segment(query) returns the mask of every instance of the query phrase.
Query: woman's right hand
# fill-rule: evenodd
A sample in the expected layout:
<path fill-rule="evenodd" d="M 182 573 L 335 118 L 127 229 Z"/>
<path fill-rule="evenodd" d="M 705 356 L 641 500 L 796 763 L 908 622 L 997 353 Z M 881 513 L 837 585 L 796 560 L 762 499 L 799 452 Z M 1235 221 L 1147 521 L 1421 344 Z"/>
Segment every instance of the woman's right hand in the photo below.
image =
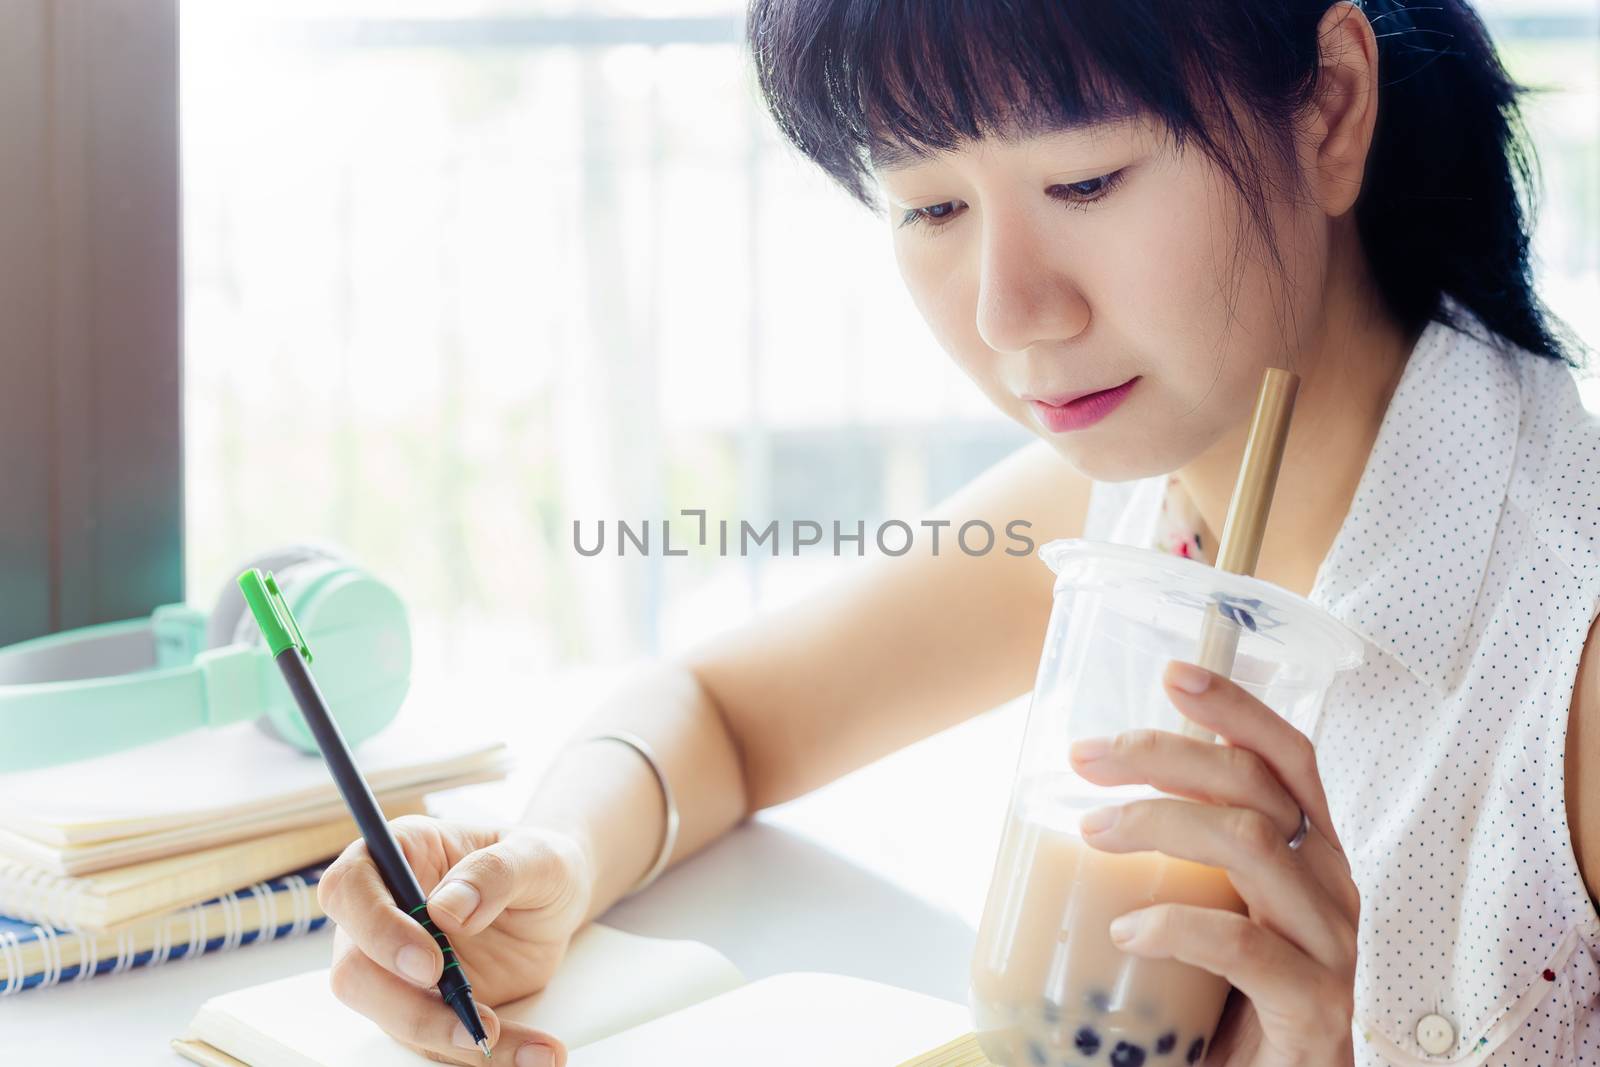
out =
<path fill-rule="evenodd" d="M 492 1050 L 494 1067 L 564 1067 L 567 1048 L 553 1035 L 500 1019 L 492 1008 L 543 989 L 565 954 L 570 939 L 584 923 L 594 882 L 586 853 L 575 838 L 562 832 L 528 827 L 479 827 L 410 814 L 389 823 L 428 899 L 428 914 L 447 936 L 469 979 Z M 392 1037 L 433 1061 L 466 1065 L 486 1062 L 435 987 L 443 968 L 443 952 L 420 924 L 397 908 L 361 840 L 357 839 L 328 867 L 318 886 L 319 904 L 337 926 L 330 983 L 338 1000 L 373 1020 Z"/>

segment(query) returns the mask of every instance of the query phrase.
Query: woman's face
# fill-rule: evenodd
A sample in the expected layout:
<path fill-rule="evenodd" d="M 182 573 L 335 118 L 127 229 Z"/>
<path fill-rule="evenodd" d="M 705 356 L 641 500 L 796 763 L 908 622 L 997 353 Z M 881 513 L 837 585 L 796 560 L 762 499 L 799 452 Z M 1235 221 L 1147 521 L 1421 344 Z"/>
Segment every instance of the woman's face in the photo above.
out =
<path fill-rule="evenodd" d="M 1231 182 L 1196 145 L 1179 152 L 1158 125 L 1141 118 L 1005 142 L 991 138 L 939 155 L 875 169 L 887 201 L 896 259 L 913 299 L 944 348 L 1001 410 L 1051 443 L 1080 472 L 1100 480 L 1120 480 L 1176 470 L 1248 420 L 1266 366 L 1302 367 L 1292 325 L 1314 330 L 1327 264 L 1327 216 L 1276 197 L 1272 206 L 1288 284 L 1265 253 Z M 1138 377 L 1120 405 L 1094 424 L 1054 431 L 1031 398 L 1056 398 L 1114 387 Z"/>

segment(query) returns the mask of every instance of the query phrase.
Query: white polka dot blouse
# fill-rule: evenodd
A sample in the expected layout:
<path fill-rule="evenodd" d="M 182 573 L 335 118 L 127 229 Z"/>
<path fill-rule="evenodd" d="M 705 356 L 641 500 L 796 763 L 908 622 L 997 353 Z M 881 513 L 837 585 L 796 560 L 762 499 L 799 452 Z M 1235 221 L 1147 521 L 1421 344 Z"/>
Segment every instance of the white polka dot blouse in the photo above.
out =
<path fill-rule="evenodd" d="M 1462 328 L 1431 320 L 1419 337 L 1388 407 L 1347 514 L 1308 597 L 1363 638 L 1367 661 L 1337 678 L 1312 729 L 1331 809 L 1362 895 L 1355 1029 L 1357 1065 L 1537 1065 L 1547 1067 L 1600 1063 L 1600 921 L 1575 861 L 1565 814 L 1563 770 L 1568 713 L 1583 643 L 1600 609 L 1600 419 L 1585 410 L 1571 369 L 1517 348 L 1489 332 L 1465 306 L 1445 296 Z M 1193 509 L 1169 475 L 1094 486 L 1084 537 L 1161 549 L 1212 562 L 1214 546 L 1197 537 Z"/>

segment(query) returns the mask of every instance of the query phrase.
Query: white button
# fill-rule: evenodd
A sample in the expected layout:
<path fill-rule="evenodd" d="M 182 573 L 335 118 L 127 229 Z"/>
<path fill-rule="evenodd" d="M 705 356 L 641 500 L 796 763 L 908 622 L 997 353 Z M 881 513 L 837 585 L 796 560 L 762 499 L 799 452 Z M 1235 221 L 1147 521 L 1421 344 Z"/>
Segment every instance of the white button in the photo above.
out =
<path fill-rule="evenodd" d="M 1437 1055 L 1449 1051 L 1455 1043 L 1455 1034 L 1452 1024 L 1445 1018 L 1437 1014 L 1428 1014 L 1417 1023 L 1416 1038 L 1419 1044 L 1427 1053 Z"/>

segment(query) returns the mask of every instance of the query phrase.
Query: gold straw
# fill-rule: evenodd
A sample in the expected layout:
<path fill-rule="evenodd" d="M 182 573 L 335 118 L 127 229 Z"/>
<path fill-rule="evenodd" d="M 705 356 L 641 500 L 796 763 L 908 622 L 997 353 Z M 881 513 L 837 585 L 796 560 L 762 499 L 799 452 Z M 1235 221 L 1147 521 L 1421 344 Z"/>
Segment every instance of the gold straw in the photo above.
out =
<path fill-rule="evenodd" d="M 1262 381 L 1238 477 L 1218 549 L 1216 569 L 1244 575 L 1254 574 L 1280 467 L 1300 377 L 1282 368 L 1268 368 Z M 1227 678 L 1231 675 L 1240 634 L 1240 623 L 1224 614 L 1219 603 L 1203 617 L 1196 664 Z M 1185 718 L 1181 731 L 1187 736 L 1209 741 L 1216 735 Z"/>

